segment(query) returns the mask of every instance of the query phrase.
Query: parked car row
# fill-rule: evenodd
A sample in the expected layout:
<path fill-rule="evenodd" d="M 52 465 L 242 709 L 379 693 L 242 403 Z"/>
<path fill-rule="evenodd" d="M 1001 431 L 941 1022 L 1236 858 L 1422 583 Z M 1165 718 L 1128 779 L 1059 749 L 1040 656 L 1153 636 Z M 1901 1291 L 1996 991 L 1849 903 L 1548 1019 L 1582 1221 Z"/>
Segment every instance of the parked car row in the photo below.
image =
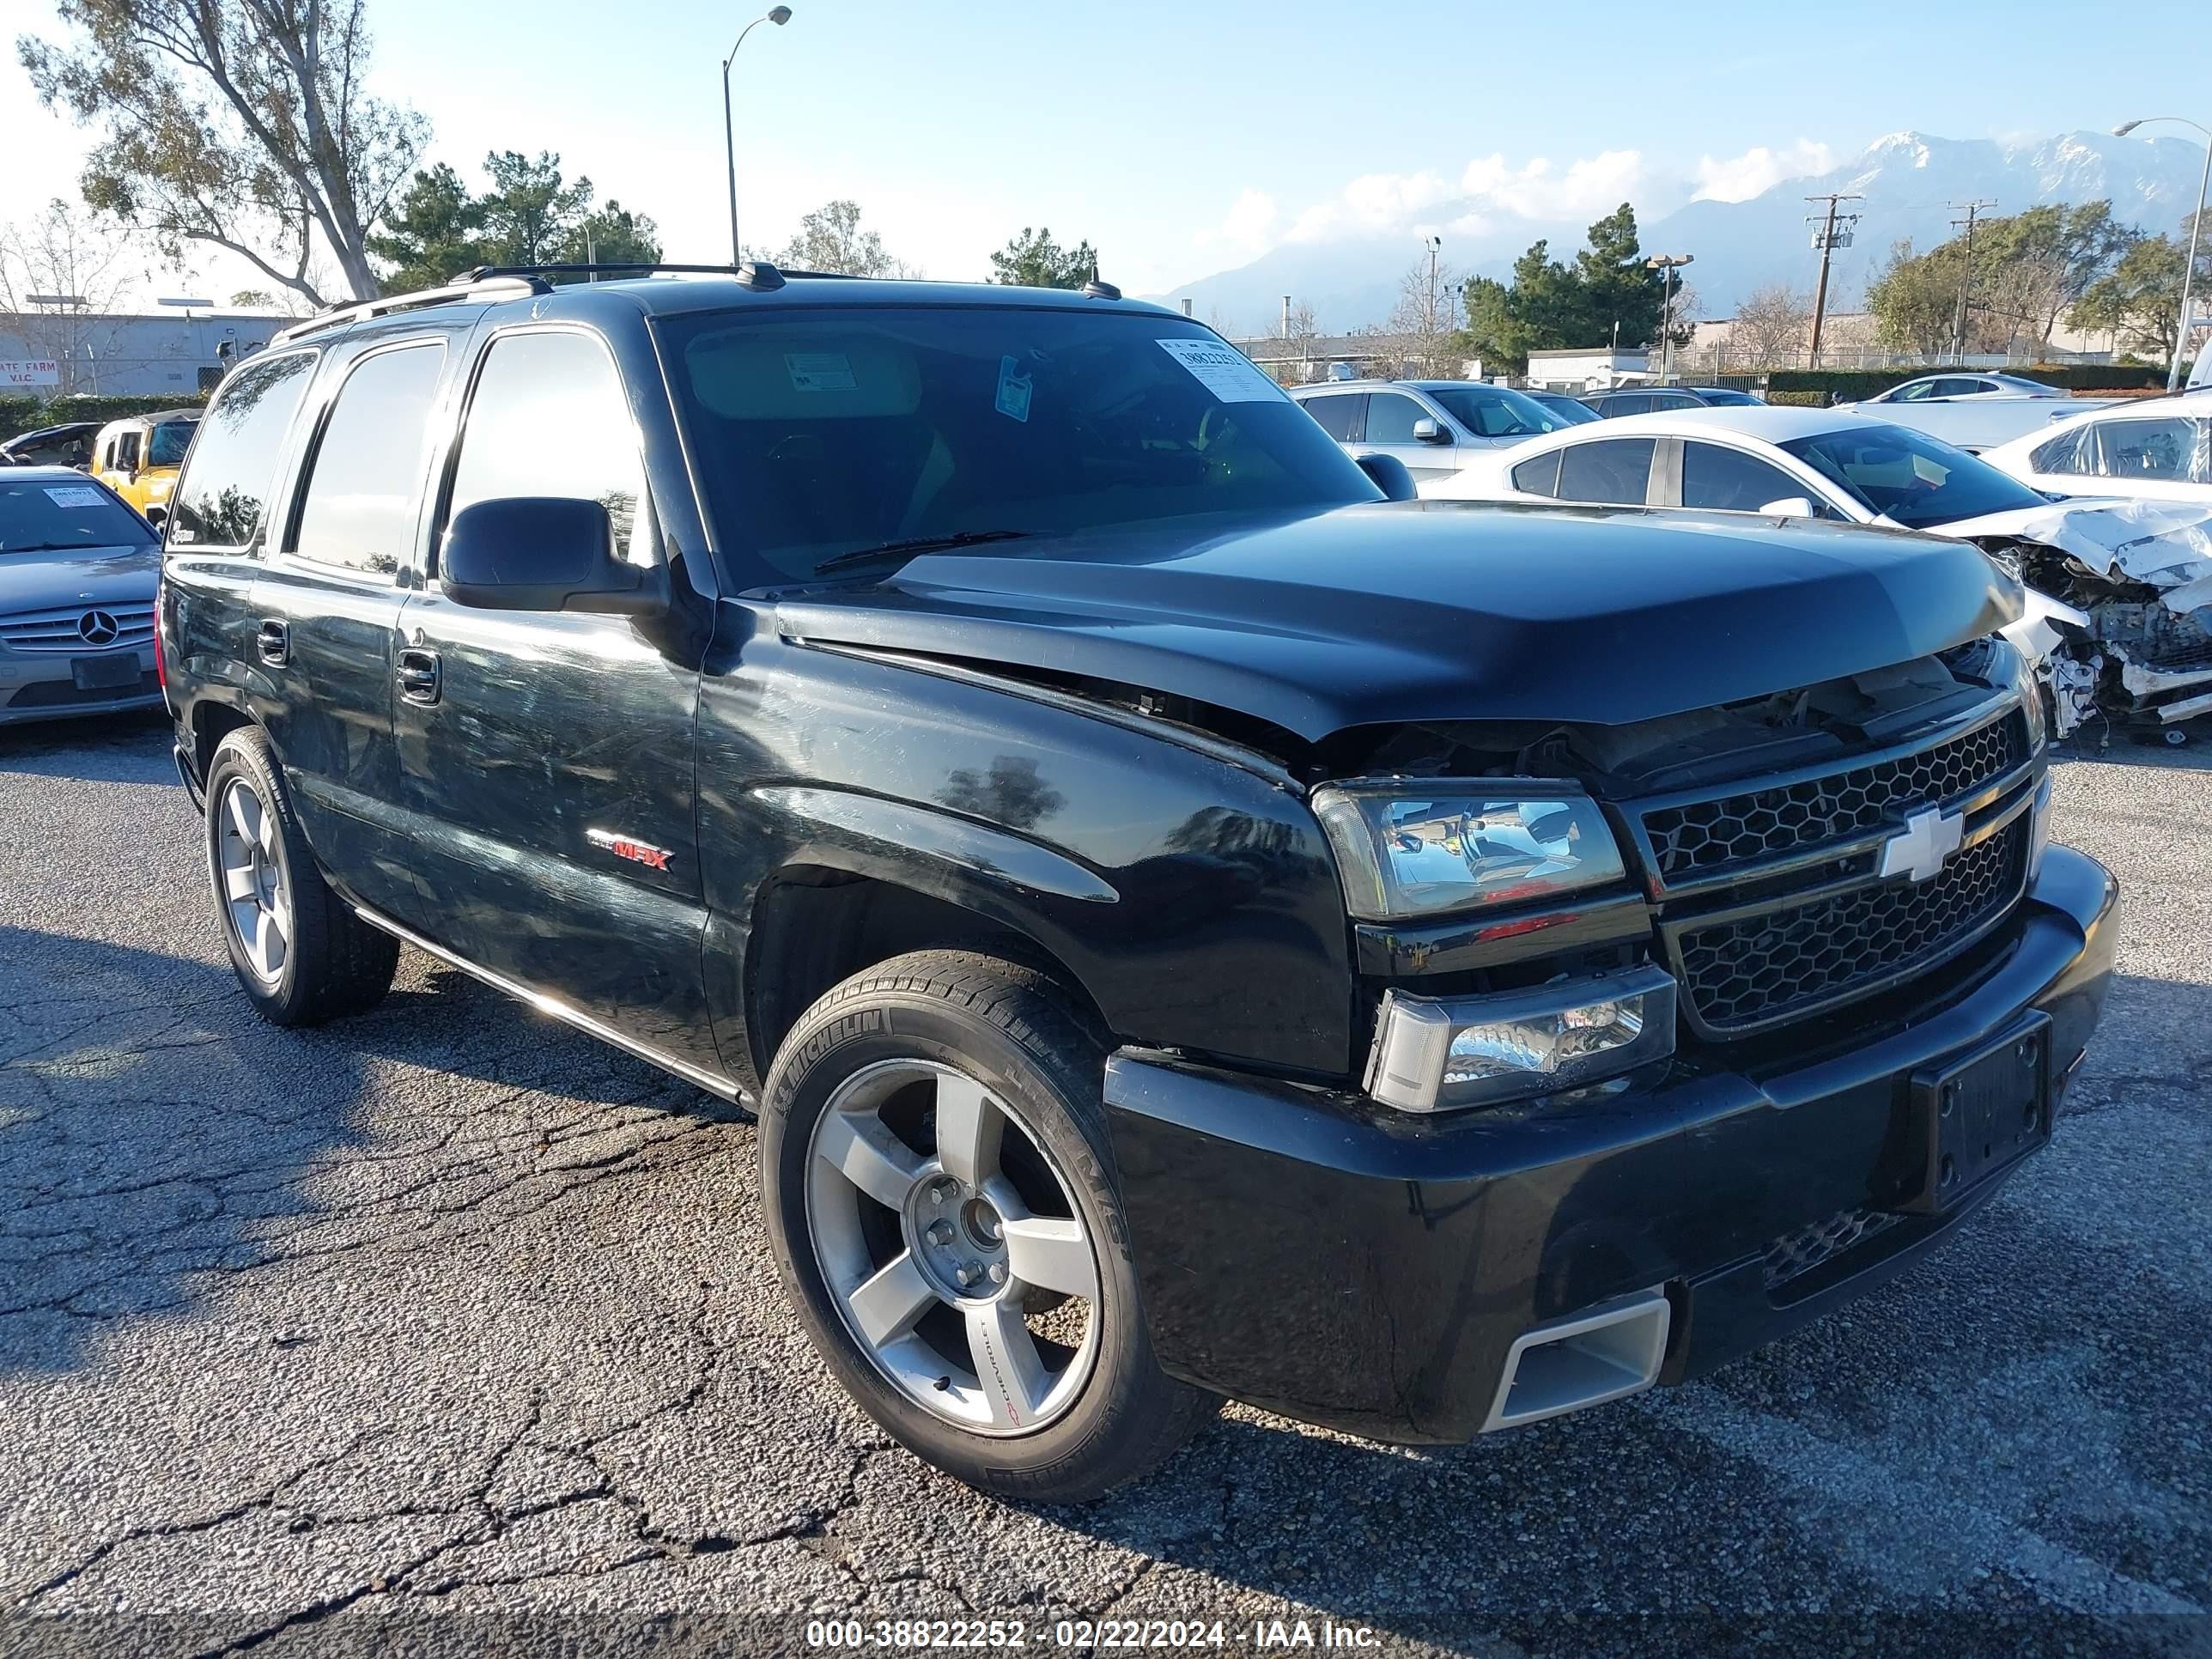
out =
<path fill-rule="evenodd" d="M 202 411 L 183 408 L 129 416 L 106 423 L 68 422 L 27 432 L 0 444 L 0 464 L 14 466 L 63 466 L 89 473 L 113 490 L 158 530 L 167 515 L 168 499 Z"/>

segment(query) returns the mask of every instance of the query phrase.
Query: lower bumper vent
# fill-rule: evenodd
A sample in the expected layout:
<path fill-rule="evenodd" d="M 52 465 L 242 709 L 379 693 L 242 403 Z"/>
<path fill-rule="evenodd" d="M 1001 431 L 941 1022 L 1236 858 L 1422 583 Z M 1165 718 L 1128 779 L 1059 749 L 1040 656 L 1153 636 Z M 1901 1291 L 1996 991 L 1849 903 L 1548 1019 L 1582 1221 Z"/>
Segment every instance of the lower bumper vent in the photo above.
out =
<path fill-rule="evenodd" d="M 1904 1218 L 1890 1212 L 1856 1209 L 1841 1212 L 1822 1222 L 1812 1224 L 1773 1240 L 1765 1252 L 1763 1273 L 1765 1288 L 1771 1292 L 1889 1229 Z"/>

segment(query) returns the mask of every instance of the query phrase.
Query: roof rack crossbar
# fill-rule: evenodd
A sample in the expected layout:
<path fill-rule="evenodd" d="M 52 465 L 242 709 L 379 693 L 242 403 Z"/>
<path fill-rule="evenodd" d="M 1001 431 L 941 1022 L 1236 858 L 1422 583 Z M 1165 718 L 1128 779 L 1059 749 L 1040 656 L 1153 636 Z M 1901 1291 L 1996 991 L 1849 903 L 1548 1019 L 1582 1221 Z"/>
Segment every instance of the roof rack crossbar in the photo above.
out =
<path fill-rule="evenodd" d="M 271 336 L 270 347 L 287 343 L 319 331 L 391 313 L 471 298 L 490 299 L 550 292 L 550 284 L 520 275 L 502 273 L 458 281 L 446 285 L 361 301 L 341 303 Z"/>
<path fill-rule="evenodd" d="M 629 276 L 665 273 L 740 276 L 746 268 L 745 264 L 653 262 L 564 262 L 527 264 L 478 266 L 469 275 L 478 279 L 518 276 L 617 275 Z M 801 270 L 774 266 L 786 276 L 848 279 L 852 273 Z M 757 265 L 763 262 L 748 261 L 746 265 Z"/>

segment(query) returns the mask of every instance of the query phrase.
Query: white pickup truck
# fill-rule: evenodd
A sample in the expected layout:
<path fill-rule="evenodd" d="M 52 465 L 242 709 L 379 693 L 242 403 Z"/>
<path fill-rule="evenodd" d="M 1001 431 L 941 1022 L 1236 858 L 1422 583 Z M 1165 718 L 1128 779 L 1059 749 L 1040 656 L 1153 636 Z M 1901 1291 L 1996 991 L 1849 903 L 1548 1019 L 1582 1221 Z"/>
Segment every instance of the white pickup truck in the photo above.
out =
<path fill-rule="evenodd" d="M 1838 405 L 1928 433 L 1974 453 L 1994 447 L 2110 401 L 2075 398 L 2062 389 L 2017 377 L 1961 370 L 1917 377 L 1863 402 Z"/>

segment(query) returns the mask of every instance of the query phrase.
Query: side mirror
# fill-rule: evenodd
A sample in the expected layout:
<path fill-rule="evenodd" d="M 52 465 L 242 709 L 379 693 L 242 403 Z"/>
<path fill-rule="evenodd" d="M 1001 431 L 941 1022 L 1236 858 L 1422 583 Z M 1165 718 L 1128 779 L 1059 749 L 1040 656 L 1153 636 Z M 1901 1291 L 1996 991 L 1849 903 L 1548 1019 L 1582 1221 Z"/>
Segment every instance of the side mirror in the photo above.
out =
<path fill-rule="evenodd" d="M 1451 435 L 1433 417 L 1421 417 L 1413 423 L 1411 432 L 1415 441 L 1430 444 L 1449 445 L 1452 442 Z"/>
<path fill-rule="evenodd" d="M 1395 457 L 1377 453 L 1355 456 L 1356 464 L 1383 493 L 1387 499 L 1395 501 L 1411 501 L 1418 498 L 1418 491 L 1410 471 Z"/>
<path fill-rule="evenodd" d="M 605 506 L 595 501 L 556 497 L 513 497 L 479 501 L 455 514 L 446 533 L 438 562 L 441 590 L 458 604 L 477 608 L 523 611 L 570 611 L 641 616 L 660 609 L 666 601 L 662 581 L 650 579 L 656 574 L 614 558 L 612 524 Z"/>
<path fill-rule="evenodd" d="M 1762 515 L 1784 519 L 1811 519 L 1816 516 L 1816 504 L 1808 497 L 1800 495 L 1780 499 L 1765 503 L 1759 509 Z"/>

